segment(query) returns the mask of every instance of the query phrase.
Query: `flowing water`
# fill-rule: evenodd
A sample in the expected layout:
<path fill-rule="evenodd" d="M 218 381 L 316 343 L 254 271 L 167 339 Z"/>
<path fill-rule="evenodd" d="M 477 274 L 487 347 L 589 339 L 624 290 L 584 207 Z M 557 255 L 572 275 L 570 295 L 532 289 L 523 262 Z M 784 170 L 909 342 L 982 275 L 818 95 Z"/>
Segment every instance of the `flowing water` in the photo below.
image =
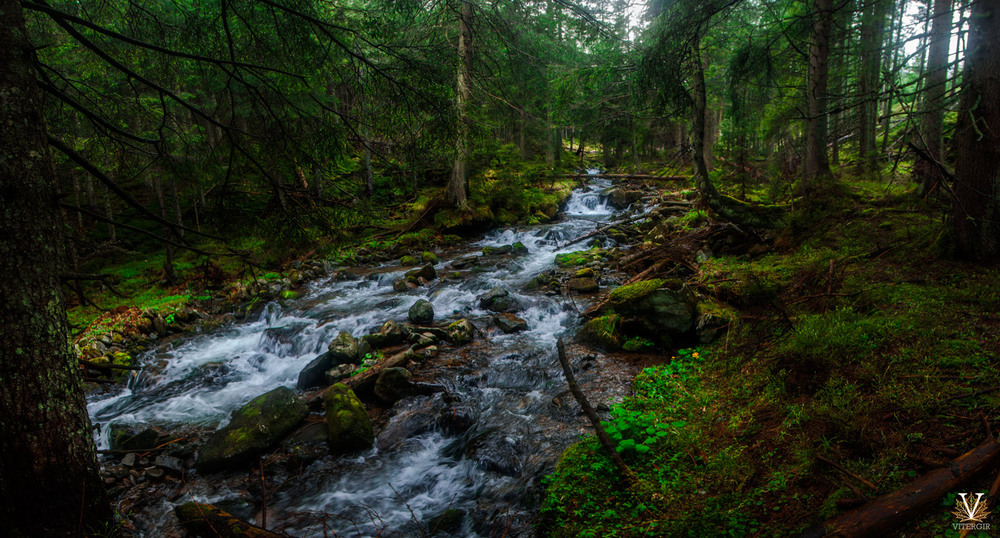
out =
<path fill-rule="evenodd" d="M 540 478 L 552 470 L 560 452 L 587 430 L 555 357 L 555 339 L 574 332 L 582 306 L 571 298 L 524 291 L 527 283 L 540 273 L 554 269 L 554 254 L 585 248 L 581 244 L 560 250 L 560 245 L 608 221 L 613 214 L 602 193 L 611 183 L 597 178 L 573 193 L 565 207 L 566 219 L 556 224 L 498 230 L 467 246 L 466 256 L 486 247 L 522 242 L 530 252 L 522 257 L 498 257 L 460 279 L 439 279 L 420 289 L 394 293 L 391 283 L 406 270 L 386 266 L 359 281 L 318 280 L 309 285 L 301 299 L 281 306 L 270 303 L 256 320 L 248 320 L 209 333 L 185 337 L 142 358 L 152 371 L 118 394 L 93 397 L 88 407 L 94 422 L 103 425 L 97 444 L 106 447 L 109 424 L 157 425 L 171 431 L 216 428 L 226 423 L 231 412 L 256 396 L 280 386 L 294 387 L 298 373 L 342 330 L 359 337 L 377 328 L 385 319 L 405 320 L 408 308 L 419 298 L 431 301 L 438 321 L 467 318 L 486 333 L 474 343 L 458 348 L 444 347 L 440 356 L 415 373 L 419 380 L 445 387 L 442 393 L 404 398 L 390 410 L 387 423 L 377 434 L 376 447 L 359 455 L 323 457 L 297 473 L 288 473 L 268 496 L 268 525 L 296 536 L 420 536 L 434 524 L 428 522 L 450 509 L 457 517 L 456 536 L 528 535 L 540 501 Z M 581 382 L 599 407 L 627 393 L 631 372 L 601 355 L 578 356 L 575 361 Z M 476 296 L 498 285 L 512 291 L 528 306 L 517 315 L 528 321 L 529 330 L 509 336 L 494 329 L 487 312 L 480 308 Z M 185 500 L 254 503 L 254 499 L 225 479 L 188 473 Z M 158 509 L 160 526 L 169 516 L 170 500 L 162 500 Z M 449 271 L 447 262 L 441 263 L 439 273 Z"/>

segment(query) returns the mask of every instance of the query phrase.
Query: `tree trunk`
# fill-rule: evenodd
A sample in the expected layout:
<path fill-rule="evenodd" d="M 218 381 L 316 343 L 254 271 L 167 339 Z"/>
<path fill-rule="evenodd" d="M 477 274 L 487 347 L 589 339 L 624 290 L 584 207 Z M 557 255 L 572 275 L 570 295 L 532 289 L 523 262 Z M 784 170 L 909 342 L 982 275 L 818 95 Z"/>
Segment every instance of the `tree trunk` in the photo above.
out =
<path fill-rule="evenodd" d="M 470 83 L 471 57 L 471 31 L 472 7 L 469 2 L 463 2 L 460 13 L 459 28 L 458 50 L 459 62 L 456 81 L 456 106 L 457 126 L 455 159 L 445 197 L 458 208 L 463 209 L 467 207 L 468 191 L 469 120 L 468 115 L 468 104 L 471 98 Z"/>
<path fill-rule="evenodd" d="M 1000 0 L 978 0 L 972 4 L 962 95 L 956 131 L 957 162 L 953 192 L 953 206 L 949 221 L 949 233 L 942 244 L 948 245 L 948 254 L 955 257 L 990 262 L 1000 261 L 1000 157 L 1000 80 L 997 75 L 1000 71 Z"/>
<path fill-rule="evenodd" d="M 158 204 L 159 215 L 165 222 L 167 219 L 166 205 L 162 185 L 162 181 L 158 175 L 154 175 L 152 187 Z M 173 245 L 168 242 L 164 244 L 165 249 L 164 276 L 167 283 L 172 285 L 175 281 L 175 275 L 173 263 Z M 168 239 L 170 238 L 172 231 L 168 225 L 164 224 L 160 226 L 163 238 Z"/>
<path fill-rule="evenodd" d="M 105 216 L 107 219 L 107 229 L 110 242 L 116 242 L 116 229 L 113 223 L 113 210 L 109 190 L 106 185 L 103 190 L 104 200 Z"/>
<path fill-rule="evenodd" d="M 828 96 L 827 87 L 830 33 L 833 14 L 833 0 L 816 0 L 814 6 L 817 13 L 813 29 L 813 39 L 809 53 L 809 74 L 807 88 L 806 156 L 804 166 L 803 190 L 808 190 L 818 181 L 831 175 L 827 155 L 827 132 L 828 128 L 827 105 Z"/>
<path fill-rule="evenodd" d="M 171 175 L 171 184 L 172 198 L 175 221 L 178 226 L 177 232 L 180 237 L 184 237 L 184 230 L 181 228 L 184 226 L 179 194 L 178 189 L 176 175 Z"/>
<path fill-rule="evenodd" d="M 0 334 L 0 432 L 0 516 L 6 536 L 81 536 L 85 530 L 104 529 L 113 515 L 99 473 L 93 440 L 75 356 L 69 344 L 69 332 L 60 277 L 64 267 L 55 171 L 47 145 L 42 108 L 42 97 L 34 77 L 34 49 L 29 43 L 19 1 L 0 0 L 0 126 L 0 147 L 4 147 L 4 165 L 0 169 L 0 270 L 7 278 L 0 279 L 0 308 L 5 329 Z"/>
<path fill-rule="evenodd" d="M 928 56 L 926 64 L 926 84 L 923 91 L 921 132 L 916 143 L 924 148 L 928 155 L 943 163 L 943 145 L 942 140 L 944 109 L 944 98 L 946 91 L 948 55 L 951 31 L 952 13 L 952 0 L 934 0 Z M 917 191 L 918 196 L 923 197 L 944 179 L 937 165 L 924 159 L 919 159 L 915 165 L 914 175 L 919 184 Z"/>
<path fill-rule="evenodd" d="M 861 103 L 859 107 L 858 141 L 858 170 L 863 175 L 877 172 L 878 155 L 875 141 L 880 87 L 880 75 L 881 51 L 885 22 L 885 0 L 868 0 L 864 6 L 861 27 L 861 54 L 859 78 L 859 88 L 861 96 Z"/>
<path fill-rule="evenodd" d="M 700 39 L 695 39 L 692 52 L 692 64 L 693 68 L 692 79 L 693 118 L 692 125 L 692 134 L 695 183 L 701 197 L 707 205 L 712 206 L 719 197 L 718 192 L 711 181 L 705 155 L 706 123 L 707 103 L 704 72 L 700 48 Z"/>

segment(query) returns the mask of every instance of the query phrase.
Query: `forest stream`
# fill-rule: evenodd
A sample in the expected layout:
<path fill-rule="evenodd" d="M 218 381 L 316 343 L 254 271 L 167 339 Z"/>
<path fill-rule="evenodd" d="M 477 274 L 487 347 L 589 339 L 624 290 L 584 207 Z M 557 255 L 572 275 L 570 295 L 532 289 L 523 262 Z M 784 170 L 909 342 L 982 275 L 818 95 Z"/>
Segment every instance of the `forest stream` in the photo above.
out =
<path fill-rule="evenodd" d="M 133 514 L 145 536 L 158 536 L 177 525 L 170 508 L 191 500 L 212 503 L 260 526 L 266 497 L 266 527 L 298 536 L 411 536 L 430 531 L 443 514 L 450 514 L 449 528 L 456 536 L 529 535 L 539 509 L 543 476 L 552 471 L 561 451 L 589 430 L 570 393 L 554 352 L 557 337 L 573 335 L 585 305 L 579 298 L 526 291 L 526 285 L 539 274 L 555 269 L 554 254 L 587 248 L 582 244 L 559 246 L 612 219 L 613 213 L 603 193 L 611 182 L 597 177 L 574 192 L 564 206 L 565 218 L 554 224 L 496 230 L 456 251 L 459 255 L 438 265 L 439 274 L 455 272 L 451 262 L 486 248 L 522 242 L 529 252 L 521 256 L 484 257 L 481 264 L 460 278 L 439 278 L 417 289 L 395 292 L 392 284 L 407 270 L 393 263 L 367 270 L 355 280 L 343 281 L 329 277 L 309 283 L 300 299 L 270 304 L 257 316 L 202 334 L 184 336 L 147 353 L 140 361 L 146 368 L 125 391 L 91 397 L 88 410 L 99 429 L 98 447 L 108 449 L 108 433 L 116 427 L 159 427 L 176 437 L 209 433 L 227 422 L 231 413 L 255 397 L 280 386 L 294 388 L 298 374 L 342 330 L 358 338 L 375 330 L 386 320 L 406 321 L 408 308 L 421 298 L 431 301 L 437 325 L 463 318 L 471 320 L 484 335 L 464 347 L 442 346 L 441 354 L 414 370 L 414 380 L 437 389 L 431 394 L 405 397 L 393 406 L 377 429 L 374 449 L 341 457 L 324 453 L 309 464 L 267 463 L 265 492 L 257 468 L 205 475 L 188 471 L 182 484 L 148 486 L 141 501 L 133 500 Z M 600 409 L 629 392 L 632 368 L 583 348 L 570 348 L 583 388 Z M 528 322 L 528 330 L 508 335 L 498 330 L 476 298 L 497 286 L 509 290 L 525 307 L 517 315 Z M 315 411 L 298 438 L 324 425 Z M 104 463 L 115 463 L 121 456 L 112 454 Z"/>

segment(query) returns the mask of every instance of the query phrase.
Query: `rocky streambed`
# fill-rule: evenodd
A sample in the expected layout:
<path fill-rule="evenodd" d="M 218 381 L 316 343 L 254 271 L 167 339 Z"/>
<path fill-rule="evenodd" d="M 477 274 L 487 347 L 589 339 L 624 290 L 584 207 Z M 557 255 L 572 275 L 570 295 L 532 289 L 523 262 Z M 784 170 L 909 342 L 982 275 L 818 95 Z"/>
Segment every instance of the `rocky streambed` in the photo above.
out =
<path fill-rule="evenodd" d="M 397 263 L 362 270 L 332 271 L 306 285 L 298 298 L 267 305 L 261 314 L 204 333 L 179 337 L 138 358 L 144 367 L 127 389 L 90 395 L 89 410 L 96 425 L 108 485 L 140 536 L 184 536 L 173 508 L 188 502 L 208 503 L 262 527 L 296 536 L 530 535 L 542 489 L 539 480 L 552 470 L 562 450 L 589 430 L 569 392 L 555 355 L 555 339 L 576 334 L 581 314 L 601 290 L 620 285 L 626 278 L 609 270 L 608 260 L 623 255 L 613 238 L 602 237 L 599 249 L 585 243 L 562 246 L 614 218 L 606 193 L 611 183 L 597 178 L 574 192 L 564 207 L 565 218 L 558 223 L 494 231 L 446 260 L 406 268 Z M 626 395 L 634 369 L 586 346 L 569 347 L 579 381 L 599 409 Z M 673 317 L 689 307 L 682 301 L 650 303 Z M 599 342 L 600 325 L 587 328 Z M 620 205 L 639 201 L 626 197 Z"/>

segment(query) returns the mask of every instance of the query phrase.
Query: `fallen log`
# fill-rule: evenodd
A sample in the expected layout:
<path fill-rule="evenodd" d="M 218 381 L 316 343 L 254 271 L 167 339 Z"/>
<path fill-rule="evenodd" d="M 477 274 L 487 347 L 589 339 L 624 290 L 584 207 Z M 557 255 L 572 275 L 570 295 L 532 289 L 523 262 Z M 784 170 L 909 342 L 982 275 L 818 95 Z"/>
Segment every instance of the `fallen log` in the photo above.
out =
<path fill-rule="evenodd" d="M 248 523 L 210 504 L 189 502 L 174 507 L 174 512 L 180 523 L 186 530 L 194 535 L 200 536 L 226 538 L 277 538 L 285 536 Z"/>
<path fill-rule="evenodd" d="M 900 525 L 927 514 L 928 507 L 937 505 L 948 492 L 958 489 L 960 485 L 987 469 L 1000 458 L 1000 443 L 990 438 L 944 467 L 930 472 L 893 492 L 877 498 L 865 505 L 828 520 L 821 525 L 810 529 L 801 534 L 799 538 L 809 538 L 829 536 L 846 537 L 872 537 L 890 535 Z"/>
<path fill-rule="evenodd" d="M 79 359 L 80 364 L 88 367 L 100 370 L 142 370 L 142 367 L 138 366 L 109 363 L 101 363 L 83 359 Z"/>
<path fill-rule="evenodd" d="M 617 226 L 628 224 L 638 220 L 649 218 L 649 213 L 644 213 L 598 228 L 569 241 L 557 247 L 561 249 L 577 243 L 591 237 L 602 234 L 607 231 Z"/>

